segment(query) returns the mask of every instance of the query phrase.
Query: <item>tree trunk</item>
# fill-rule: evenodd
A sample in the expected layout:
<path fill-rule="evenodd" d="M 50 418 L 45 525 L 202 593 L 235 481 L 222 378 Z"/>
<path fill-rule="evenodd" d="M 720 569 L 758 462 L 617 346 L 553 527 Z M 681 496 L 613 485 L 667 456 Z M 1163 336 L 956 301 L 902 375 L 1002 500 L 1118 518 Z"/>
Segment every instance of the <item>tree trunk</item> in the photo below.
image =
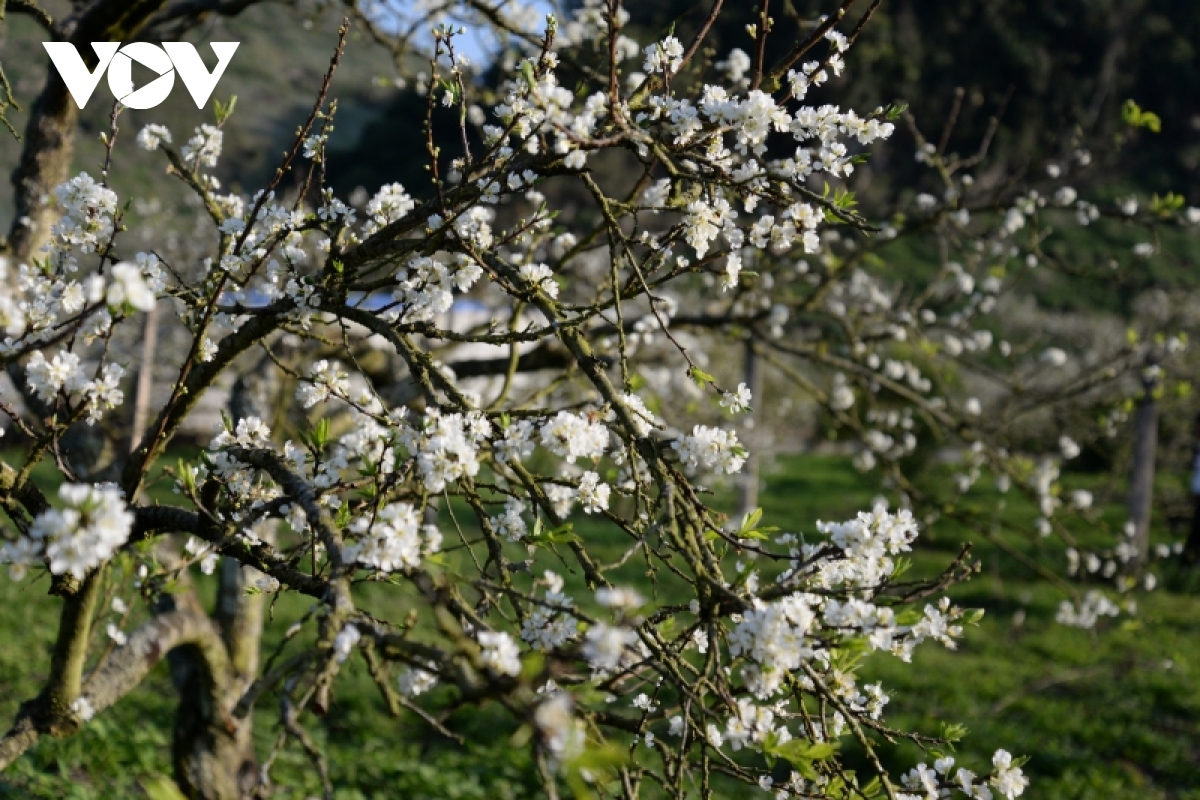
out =
<path fill-rule="evenodd" d="M 250 743 L 249 718 L 239 725 L 224 706 L 232 698 L 215 696 L 209 689 L 214 684 L 206 661 L 196 645 L 187 645 L 173 651 L 168 655 L 173 681 L 181 696 L 174 728 L 173 763 L 176 783 L 185 795 L 196 800 L 238 800 L 249 795 L 253 788 L 257 772 Z"/>
<path fill-rule="evenodd" d="M 257 673 L 262 622 L 262 597 L 246 594 L 246 586 L 258 572 L 231 559 L 222 559 L 214 614 L 228 657 L 228 674 L 220 684 L 223 690 L 221 696 L 213 696 L 206 688 L 215 685 L 206 672 L 209 668 L 202 652 L 195 646 L 181 647 L 169 656 L 173 680 L 181 697 L 174 730 L 173 759 L 175 779 L 186 796 L 200 800 L 234 800 L 251 796 L 260 781 L 252 739 L 252 715 L 238 719 L 228 712 L 250 686 Z"/>
<path fill-rule="evenodd" d="M 52 188 L 66 180 L 73 154 L 78 111 L 57 71 L 49 69 L 45 87 L 33 105 L 25 134 L 25 142 L 19 163 L 12 176 L 14 191 L 14 216 L 8 242 L 9 254 L 19 263 L 37 256 L 41 247 L 49 238 L 49 232 L 57 217 L 57 208 L 45 201 Z M 95 56 L 87 46 L 81 53 L 90 68 L 94 68 Z"/>
<path fill-rule="evenodd" d="M 12 177 L 14 189 L 14 216 L 8 242 L 8 251 L 17 263 L 37 256 L 57 218 L 57 208 L 45 201 L 52 189 L 67 178 L 73 156 L 78 117 L 78 108 L 57 71 L 47 67 L 47 79 L 42 91 L 32 106 L 20 159 Z M 96 57 L 90 46 L 91 41 L 127 41 L 133 39 L 168 0 L 101 0 L 55 24 L 57 36 L 73 44 L 90 70 L 96 68 Z"/>
<path fill-rule="evenodd" d="M 229 657 L 230 671 L 225 698 L 207 698 L 204 691 L 203 663 L 194 648 L 180 651 L 172 662 L 172 673 L 182 698 L 175 725 L 173 752 L 176 781 L 188 797 L 209 800 L 250 797 L 259 785 L 259 772 L 252 740 L 252 713 L 238 720 L 225 712 L 244 694 L 257 676 L 263 620 L 262 595 L 248 594 L 246 590 L 261 573 L 232 559 L 221 559 L 214 615 Z M 271 411 L 279 389 L 277 378 L 260 362 L 237 378 L 228 403 L 234 420 L 257 415 L 273 426 L 277 421 Z M 273 541 L 274 525 L 261 527 L 255 532 L 264 540 Z"/>

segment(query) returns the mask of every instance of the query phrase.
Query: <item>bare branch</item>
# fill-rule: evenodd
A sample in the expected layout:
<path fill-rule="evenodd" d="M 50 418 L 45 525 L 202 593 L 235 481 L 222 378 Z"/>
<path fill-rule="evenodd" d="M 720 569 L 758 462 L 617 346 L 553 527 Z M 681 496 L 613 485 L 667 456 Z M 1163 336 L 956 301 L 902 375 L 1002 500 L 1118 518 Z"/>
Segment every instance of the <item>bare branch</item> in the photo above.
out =
<path fill-rule="evenodd" d="M 169 651 L 184 644 L 194 644 L 202 649 L 216 679 L 223 680 L 228 668 L 219 631 L 207 616 L 194 610 L 177 610 L 154 617 L 131 634 L 126 645 L 115 650 L 99 671 L 87 676 L 87 694 L 83 696 L 94 713 L 101 713 L 134 689 Z M 75 732 L 84 721 L 71 709 L 54 710 L 44 697 L 23 704 L 12 727 L 0 743 L 0 770 L 5 769 L 43 734 L 65 735 Z"/>

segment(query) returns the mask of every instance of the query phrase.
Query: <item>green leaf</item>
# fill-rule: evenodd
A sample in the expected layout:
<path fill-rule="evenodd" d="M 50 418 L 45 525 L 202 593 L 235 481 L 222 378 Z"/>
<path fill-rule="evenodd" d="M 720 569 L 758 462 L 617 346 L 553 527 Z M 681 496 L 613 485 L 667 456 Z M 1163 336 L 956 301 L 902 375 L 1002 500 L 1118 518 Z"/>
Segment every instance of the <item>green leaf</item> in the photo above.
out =
<path fill-rule="evenodd" d="M 521 675 L 523 679 L 532 681 L 535 678 L 542 672 L 545 666 L 545 655 L 538 651 L 531 651 L 522 658 L 522 664 Z"/>
<path fill-rule="evenodd" d="M 533 65 L 531 60 L 527 59 L 520 64 L 520 71 L 523 78 L 531 91 L 535 90 L 537 85 Z"/>
<path fill-rule="evenodd" d="M 218 126 L 223 125 L 226 120 L 230 117 L 234 110 L 238 99 L 236 95 L 232 95 L 227 104 L 223 104 L 219 99 L 214 100 L 214 115 Z"/>
<path fill-rule="evenodd" d="M 836 753 L 838 746 L 836 742 L 814 742 L 802 739 L 792 739 L 771 749 L 772 754 L 796 764 L 827 759 L 831 757 Z"/>
<path fill-rule="evenodd" d="M 1153 195 L 1151 205 L 1151 212 L 1162 217 L 1168 217 L 1183 207 L 1185 201 L 1183 196 L 1170 192 L 1161 198 L 1158 194 Z"/>
<path fill-rule="evenodd" d="M 182 458 L 177 460 L 177 472 L 176 476 L 186 492 L 191 493 L 195 493 L 197 489 L 195 481 L 195 475 L 187 463 Z"/>
<path fill-rule="evenodd" d="M 752 510 L 744 515 L 741 527 L 739 531 L 739 535 L 745 535 L 746 532 L 755 528 L 761 519 L 764 511 L 760 507 Z"/>
<path fill-rule="evenodd" d="M 943 723 L 940 737 L 949 743 L 953 743 L 962 740 L 968 733 L 968 729 L 963 725 L 956 723 Z"/>
<path fill-rule="evenodd" d="M 328 442 L 330 429 L 328 418 L 322 418 L 314 427 L 310 433 L 308 439 L 309 444 L 315 451 L 319 452 L 323 450 Z"/>
<path fill-rule="evenodd" d="M 512 748 L 517 749 L 525 747 L 532 738 L 534 730 L 531 725 L 526 724 L 519 727 L 510 738 L 509 744 Z"/>
<path fill-rule="evenodd" d="M 819 774 L 810 761 L 801 760 L 792 763 L 794 769 L 802 775 L 806 780 L 815 781 L 819 780 Z"/>
<path fill-rule="evenodd" d="M 1161 119 L 1157 114 L 1143 109 L 1132 99 L 1127 99 L 1122 107 L 1122 120 L 1126 125 L 1136 128 L 1145 128 L 1154 133 L 1161 133 Z"/>
<path fill-rule="evenodd" d="M 146 795 L 152 800 L 187 800 L 185 796 L 171 779 L 160 773 L 152 773 L 141 778 L 139 782 Z"/>
<path fill-rule="evenodd" d="M 526 540 L 535 543 L 563 544 L 568 543 L 582 543 L 581 537 L 574 533 L 572 523 L 565 523 L 562 527 L 546 530 L 539 519 L 535 520 L 534 531 Z"/>
<path fill-rule="evenodd" d="M 761 520 L 763 513 L 762 508 L 756 508 L 744 516 L 740 527 L 736 534 L 737 538 L 763 540 L 768 539 L 770 535 L 779 531 L 778 527 L 773 526 L 759 527 L 758 524 Z"/>
<path fill-rule="evenodd" d="M 770 534 L 778 531 L 779 527 L 768 527 L 766 528 L 749 530 L 739 533 L 740 538 L 759 540 L 769 540 Z"/>
<path fill-rule="evenodd" d="M 847 796 L 847 788 L 845 779 L 840 776 L 835 776 L 824 788 L 824 792 L 825 796 L 833 798 L 843 798 Z"/>

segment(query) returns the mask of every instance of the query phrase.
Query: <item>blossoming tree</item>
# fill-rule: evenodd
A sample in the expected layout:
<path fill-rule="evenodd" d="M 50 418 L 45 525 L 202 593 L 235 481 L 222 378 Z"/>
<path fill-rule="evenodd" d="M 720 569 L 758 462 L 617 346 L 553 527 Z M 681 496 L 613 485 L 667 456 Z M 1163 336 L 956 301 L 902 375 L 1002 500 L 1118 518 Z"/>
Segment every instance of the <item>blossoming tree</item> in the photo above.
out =
<path fill-rule="evenodd" d="M 356 209 L 320 185 L 331 112 L 328 77 L 273 181 L 250 196 L 224 193 L 215 177 L 228 108 L 191 133 L 151 124 L 135 139 L 193 191 L 213 227 L 210 257 L 187 265 L 125 247 L 122 202 L 102 176 L 66 175 L 76 114 L 52 75 L 30 121 L 0 299 L 1 357 L 21 394 L 1 407 L 29 444 L 23 462 L 0 465 L 0 500 L 9 519 L 0 553 L 14 579 L 47 571 L 62 611 L 44 692 L 25 703 L 0 744 L 2 768 L 46 735 L 69 736 L 134 690 L 156 662 L 171 654 L 182 698 L 174 752 L 177 783 L 188 796 L 226 799 L 264 790 L 279 747 L 300 746 L 333 791 L 306 726 L 337 703 L 339 670 L 348 659 L 364 659 L 388 703 L 453 740 L 443 718 L 449 706 L 495 701 L 513 715 L 547 796 L 708 796 L 742 782 L 777 797 L 1019 797 L 1028 785 L 1018 760 L 998 749 L 991 764 L 958 764 L 944 752 L 955 731 L 897 730 L 886 723 L 887 688 L 855 677 L 859 655 L 905 659 L 927 640 L 950 648 L 973 617 L 941 594 L 973 569 L 966 552 L 935 581 L 907 581 L 901 574 L 928 496 L 899 469 L 920 431 L 964 442 L 960 495 L 987 469 L 1030 492 L 1055 528 L 1057 459 L 1035 465 L 1008 449 L 1004 424 L 1067 396 L 1117 392 L 1148 351 L 1137 339 L 1122 340 L 1084 373 L 1038 383 L 1028 361 L 1061 366 L 1074 356 L 1060 347 L 1026 353 L 985 326 L 1008 277 L 994 266 L 1042 243 L 1018 235 L 1060 208 L 1086 222 L 1100 213 L 1071 189 L 971 196 L 970 163 L 919 140 L 922 155 L 945 182 L 943 197 L 922 196 L 910 218 L 873 225 L 842 186 L 872 145 L 893 136 L 902 108 L 858 112 L 810 104 L 878 3 L 853 20 L 846 0 L 799 32 L 782 33 L 763 7 L 748 48 L 714 65 L 702 53 L 721 0 L 695 29 L 640 43 L 621 32 L 625 16 L 615 0 L 585 3 L 563 21 L 481 3 L 448 4 L 376 32 L 385 37 L 440 19 L 429 40 L 427 140 L 428 200 L 389 184 Z M 708 371 L 705 350 L 743 345 L 862 439 L 861 467 L 883 469 L 915 510 L 878 508 L 806 531 L 778 532 L 755 510 L 732 521 L 704 487 L 742 470 L 748 457 L 735 422 L 763 398 Z M 128 387 L 117 332 L 158 306 L 188 332 L 168 395 L 128 452 L 98 473 L 75 442 L 121 411 Z M 206 391 L 247 364 L 287 387 L 288 408 L 243 401 L 201 456 L 170 467 L 177 503 L 146 501 L 148 477 Z M 76 41 L 119 37 L 247 3 L 147 4 L 121 17 L 103 1 L 50 30 Z M 456 42 L 459 19 L 507 33 L 516 56 L 494 104 L 483 110 Z M 937 275 L 913 292 L 875 267 L 888 241 L 933 233 L 945 246 Z M 258 652 L 264 599 L 281 592 L 314 600 L 265 663 Z M 1011 369 L 990 371 L 996 415 L 984 421 L 982 401 L 942 381 L 947 363 L 984 372 L 994 345 Z M 271 753 L 255 753 L 249 739 L 251 711 L 268 697 L 279 701 L 282 734 Z M 883 764 L 877 743 L 903 737 L 930 752 L 927 764 Z M 219 577 L 217 610 L 202 609 L 188 578 L 196 570 Z M 30 480 L 33 467 L 49 460 L 62 475 L 57 496 L 45 497 Z M 483 303 L 492 319 L 464 327 L 450 314 L 466 297 Z M 393 357 L 399 376 L 362 366 L 366 342 Z M 682 380 L 709 406 L 699 418 L 671 396 Z M 1108 610 L 1099 594 L 1063 616 L 1076 623 Z M 135 153 L 118 149 L 117 109 L 106 141 L 115 170 Z M 384 591 L 406 614 L 382 617 L 368 599 Z M 629 586 L 632 565 L 652 576 L 653 600 Z M 465 346 L 489 346 L 500 358 L 452 362 Z M 437 103 L 459 111 L 456 127 L 434 125 Z M 589 202 L 553 205 L 565 185 Z M 519 374 L 550 366 L 552 378 L 522 383 Z M 460 158 L 442 157 L 443 142 L 458 142 Z M 575 531 L 577 514 L 600 521 Z"/>

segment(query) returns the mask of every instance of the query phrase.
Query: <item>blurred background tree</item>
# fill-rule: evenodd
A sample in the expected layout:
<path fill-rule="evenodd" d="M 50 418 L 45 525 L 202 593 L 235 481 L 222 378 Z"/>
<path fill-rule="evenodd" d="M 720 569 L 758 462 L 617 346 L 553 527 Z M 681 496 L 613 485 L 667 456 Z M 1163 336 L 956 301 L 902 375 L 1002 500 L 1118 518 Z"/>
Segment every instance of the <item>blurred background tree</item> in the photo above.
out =
<path fill-rule="evenodd" d="M 952 115 L 962 88 L 961 108 L 949 139 L 949 152 L 974 153 L 994 116 L 998 123 L 986 168 L 999 176 L 1053 157 L 1071 131 L 1096 142 L 1124 137 L 1120 108 L 1128 98 L 1160 116 L 1161 131 L 1127 143 L 1121 158 L 1101 175 L 1109 187 L 1117 177 L 1133 191 L 1195 193 L 1200 190 L 1200 116 L 1193 99 L 1200 95 L 1200 13 L 1190 0 L 965 0 L 953 3 L 889 0 L 880 5 L 847 58 L 847 77 L 832 79 L 817 99 L 859 109 L 904 101 L 920 125 L 936 131 Z M 253 6 L 237 17 L 211 16 L 184 37 L 197 42 L 228 36 L 254 57 L 235 59 L 219 90 L 254 106 L 296 104 L 256 118 L 256 127 L 230 127 L 222 176 L 235 185 L 259 183 L 304 112 L 296 90 L 322 71 L 332 25 L 316 23 L 320 14 L 296 15 L 283 5 Z M 335 88 L 339 98 L 338 128 L 330 139 L 329 181 L 342 194 L 362 185 L 368 192 L 395 180 L 420 192 L 427 184 L 421 160 L 411 157 L 423 144 L 395 137 L 420 134 L 418 127 L 395 124 L 423 113 L 424 103 L 412 85 L 395 92 L 391 54 L 360 30 Z M 10 12 L 0 32 L 0 58 L 22 111 L 8 107 L 6 116 L 18 131 L 43 76 L 42 31 L 33 21 Z M 898 193 L 920 191 L 928 175 L 911 157 L 911 137 L 900 136 L 877 149 L 858 177 L 865 203 L 890 204 Z M 629 3 L 630 29 L 639 40 L 662 35 L 673 26 L 685 32 L 701 24 L 707 8 L 687 0 Z M 744 28 L 758 19 L 755 3 L 726 8 L 708 39 L 718 61 L 736 47 L 750 52 L 755 44 Z M 803 33 L 806 22 L 830 5 L 816 0 L 791 0 L 768 7 L 777 31 Z M 186 124 L 201 115 L 181 93 L 162 106 L 162 113 Z M 83 131 L 93 139 L 105 126 L 108 110 L 95 102 L 83 115 Z M 11 136 L 0 142 L 0 172 L 10 172 L 20 146 Z M 10 187 L 0 185 L 0 228 L 8 225 Z M 178 192 L 167 176 L 141 175 L 165 191 Z M 782 50 L 793 37 L 781 35 L 768 38 L 768 47 Z M 76 158 L 81 166 L 98 160 L 85 146 Z M 579 2 L 570 0 L 559 15 L 566 19 Z"/>

